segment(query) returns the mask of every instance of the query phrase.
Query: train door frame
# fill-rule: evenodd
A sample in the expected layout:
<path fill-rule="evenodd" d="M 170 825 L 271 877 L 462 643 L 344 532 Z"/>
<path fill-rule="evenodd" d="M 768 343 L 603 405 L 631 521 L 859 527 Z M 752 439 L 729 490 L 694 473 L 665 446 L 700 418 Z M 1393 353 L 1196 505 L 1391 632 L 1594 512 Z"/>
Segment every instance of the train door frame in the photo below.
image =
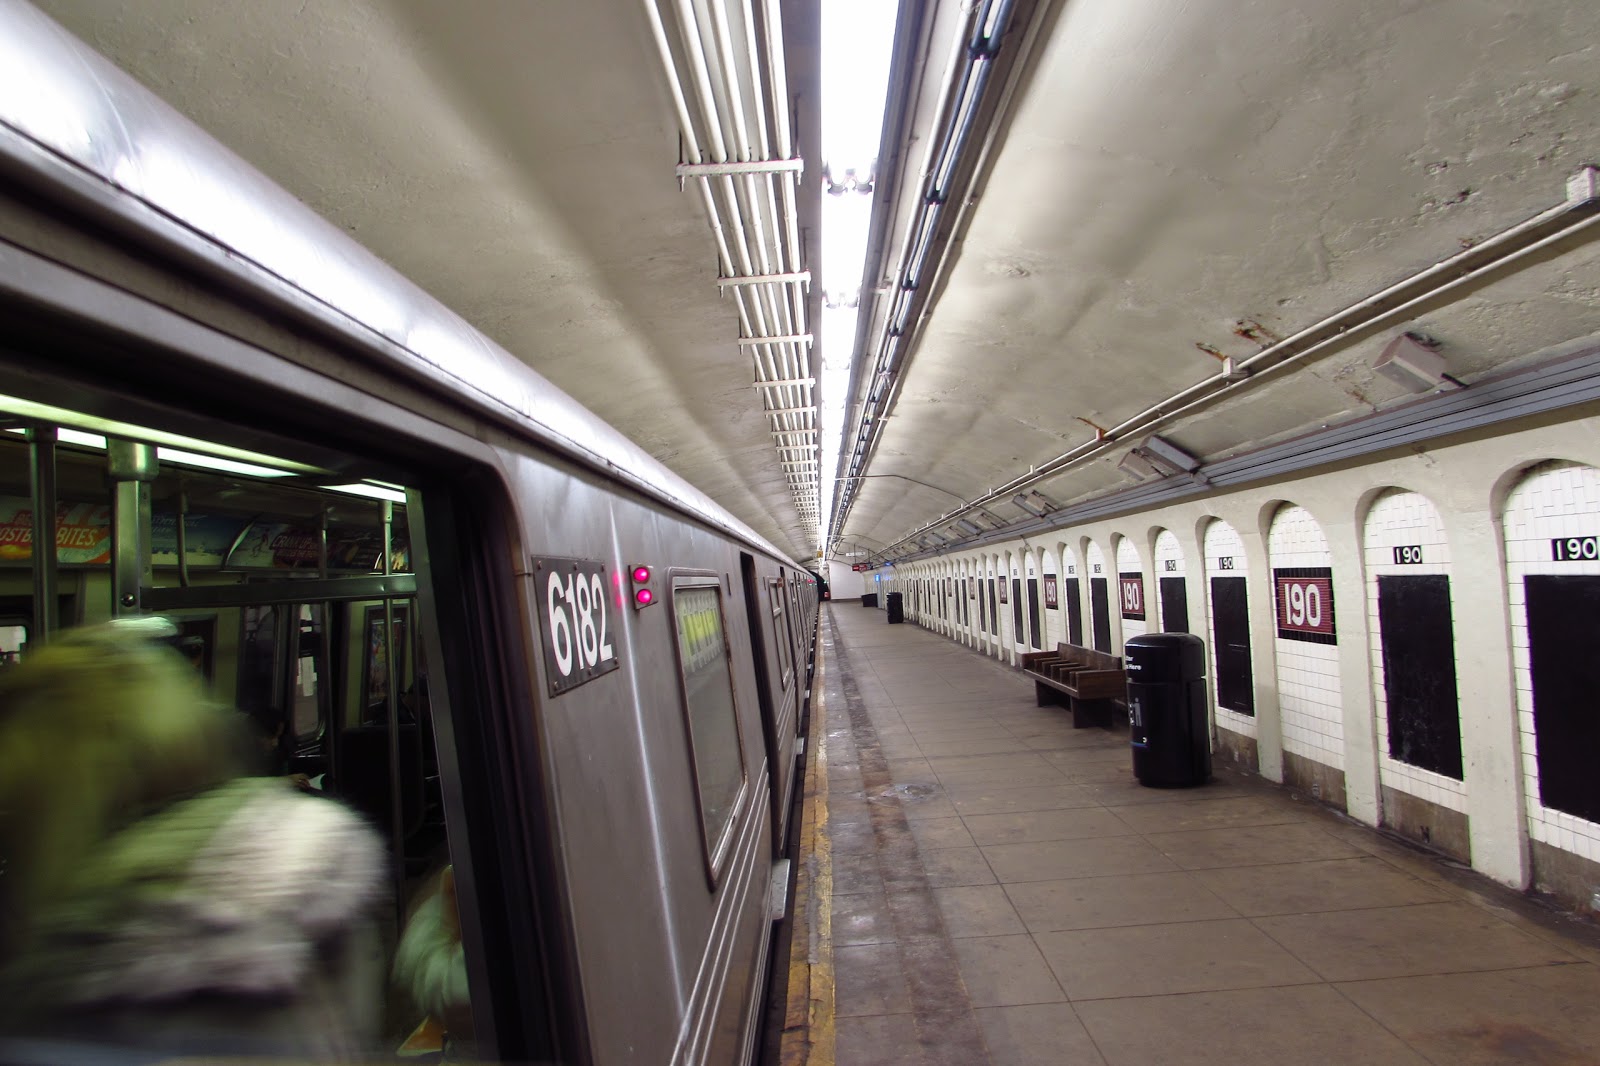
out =
<path fill-rule="evenodd" d="M 27 334 L 9 341 L 0 368 L 0 392 L 72 411 L 83 408 L 85 393 L 115 398 L 119 421 L 206 440 L 220 424 L 196 400 L 207 382 L 247 398 L 247 407 L 227 423 L 226 439 L 286 441 L 285 454 L 331 447 L 380 467 L 408 470 L 414 531 L 420 539 L 426 515 L 420 499 L 455 501 L 469 476 L 478 487 L 476 495 L 434 509 L 491 511 L 509 499 L 489 447 L 445 421 L 431 419 L 397 406 L 412 386 L 388 377 L 386 398 L 271 354 L 131 293 L 90 277 L 57 277 L 64 269 L 17 249 L 13 256 L 30 261 L 31 275 L 7 276 L 0 307 L 25 298 L 36 315 L 44 307 L 57 323 L 51 360 L 34 354 L 35 343 Z M 570 1021 L 584 1017 L 575 982 L 549 980 L 552 972 L 575 973 L 573 955 L 560 949 L 561 920 L 541 913 L 558 905 L 557 881 L 531 877 L 520 887 L 499 871 L 513 853 L 527 871 L 521 838 L 507 829 L 525 815 L 512 800 L 539 791 L 526 786 L 531 762 L 514 767 L 517 785 L 482 785 L 487 775 L 466 772 L 476 758 L 506 758 L 507 735 L 537 701 L 532 694 L 471 699 L 440 691 L 434 705 L 435 729 L 445 735 L 456 727 L 450 706 L 473 706 L 469 720 L 501 731 L 470 755 L 453 743 L 439 745 L 446 806 L 476 1032 L 481 1046 L 505 1057 L 535 1059 L 583 1053 L 583 1033 Z M 497 645 L 521 629 L 514 614 L 494 626 L 440 625 L 455 633 L 485 629 L 469 667 L 457 649 L 447 656 L 429 625 L 430 660 L 445 672 L 446 689 L 482 684 L 468 673 L 489 669 L 490 661 L 516 661 Z M 373 598 L 442 586 L 457 554 L 486 555 L 478 546 L 458 545 L 431 571 L 419 567 L 416 579 L 374 577 Z M 491 575 L 454 582 L 457 594 L 490 595 L 512 583 L 511 553 L 496 555 Z M 127 321 L 141 322 L 141 347 L 159 350 L 175 371 L 158 382 L 148 377 L 144 360 L 128 357 Z M 146 597 L 142 588 L 136 605 L 150 610 L 196 606 L 164 592 Z M 293 602 L 317 602 L 320 580 L 294 581 Z M 489 819 L 463 813 L 462 796 L 475 795 L 474 807 L 496 811 Z M 478 522 L 486 538 L 509 523 Z M 248 601 L 260 598 L 259 586 L 237 586 Z M 537 1015 L 547 1020 L 538 1032 L 526 1024 Z M 171 381 L 183 381 L 184 390 L 162 391 Z M 310 408 L 342 416 L 316 419 Z M 495 667 L 514 682 L 517 670 Z M 322 430 L 339 427 L 336 441 Z"/>

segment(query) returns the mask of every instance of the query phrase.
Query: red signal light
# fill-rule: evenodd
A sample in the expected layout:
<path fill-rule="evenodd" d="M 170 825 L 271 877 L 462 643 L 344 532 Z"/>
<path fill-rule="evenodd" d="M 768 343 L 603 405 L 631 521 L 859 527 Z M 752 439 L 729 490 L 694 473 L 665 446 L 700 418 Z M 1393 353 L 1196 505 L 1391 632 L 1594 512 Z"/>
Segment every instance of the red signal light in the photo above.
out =
<path fill-rule="evenodd" d="M 636 610 L 649 606 L 655 602 L 655 595 L 650 583 L 653 575 L 651 567 L 647 565 L 635 565 L 630 568 L 630 575 L 633 585 L 633 604 Z"/>

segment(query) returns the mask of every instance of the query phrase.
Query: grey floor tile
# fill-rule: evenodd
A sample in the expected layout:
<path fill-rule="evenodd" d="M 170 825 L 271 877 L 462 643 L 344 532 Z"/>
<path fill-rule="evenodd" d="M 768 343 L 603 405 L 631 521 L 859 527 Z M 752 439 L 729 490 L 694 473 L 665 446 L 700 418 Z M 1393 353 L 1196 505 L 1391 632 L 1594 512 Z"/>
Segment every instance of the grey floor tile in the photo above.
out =
<path fill-rule="evenodd" d="M 974 842 L 981 845 L 1027 842 L 1070 840 L 1096 837 L 1132 835 L 1134 831 L 1114 814 L 1103 808 L 1092 807 L 1011 813 L 965 816 L 965 822 Z"/>
<path fill-rule="evenodd" d="M 1320 814 L 1283 796 L 1244 797 L 1182 803 L 1135 805 L 1124 808 L 1118 815 L 1140 833 L 1175 832 L 1301 822 L 1320 818 Z"/>
<path fill-rule="evenodd" d="M 1358 857 L 1361 852 L 1311 824 L 1292 823 L 1275 825 L 1146 834 L 1144 838 L 1184 869 L 1200 869 Z"/>
<path fill-rule="evenodd" d="M 1004 883 L 1175 870 L 1176 865 L 1139 837 L 1123 836 L 1066 841 L 992 845 L 981 848 L 999 880 Z"/>
<path fill-rule="evenodd" d="M 1027 770 L 1049 767 L 1047 763 L 1036 752 L 1013 753 L 983 754 L 972 753 L 940 757 L 928 756 L 928 762 L 934 772 L 941 775 L 986 771 L 998 773 L 1008 773 L 1018 770 Z"/>
<path fill-rule="evenodd" d="M 1014 1005 L 1063 1001 L 1065 997 L 1031 937 L 1024 935 L 1011 936 L 962 938 L 950 941 L 973 1007 Z"/>
<path fill-rule="evenodd" d="M 1027 933 L 1026 929 L 1002 887 L 998 885 L 984 885 L 933 889 L 933 895 L 941 912 L 945 929 L 950 937 L 999 936 Z"/>
<path fill-rule="evenodd" d="M 913 1008 L 902 968 L 899 946 L 893 943 L 836 946 L 833 953 L 836 994 L 836 1014 L 840 1017 L 908 1012 Z"/>
<path fill-rule="evenodd" d="M 1094 806 L 1095 802 L 1084 785 L 1054 784 L 1030 787 L 971 790 L 949 793 L 956 811 L 964 816 L 1051 810 Z"/>
<path fill-rule="evenodd" d="M 835 1061 L 843 1066 L 917 1066 L 923 1061 L 918 1050 L 918 1035 L 915 1018 L 910 1013 L 859 1017 L 839 1017 L 835 1037 Z"/>
<path fill-rule="evenodd" d="M 977 789 L 988 789 L 1069 783 L 1062 772 L 1051 766 L 1041 764 L 1037 766 L 1020 767 L 1012 770 L 986 770 L 939 773 L 938 780 L 948 791 L 971 791 Z"/>
<path fill-rule="evenodd" d="M 1319 976 L 1245 919 L 1223 920 L 1040 933 L 1035 938 L 1060 983 L 1072 1000 L 1144 996 L 1316 982 Z"/>
<path fill-rule="evenodd" d="M 1451 902 L 1402 907 L 1257 918 L 1255 924 L 1330 982 L 1531 966 L 1575 961 L 1571 953 L 1522 933 L 1492 914 L 1466 904 Z"/>
<path fill-rule="evenodd" d="M 1514 1061 L 1554 1066 L 1592 1066 L 1600 1057 L 1600 968 L 1585 963 L 1491 972 L 1415 977 L 1341 984 L 1335 987 L 1354 1003 L 1435 1062 L 1461 1066 L 1493 1066 Z"/>
<path fill-rule="evenodd" d="M 1130 773 L 1115 780 L 1094 783 L 1090 789 L 1095 801 L 1109 807 L 1158 803 L 1179 803 L 1240 797 L 1245 794 L 1239 787 L 1225 781 L 1215 780 L 1201 787 L 1186 789 L 1149 788 L 1143 785 Z"/>
<path fill-rule="evenodd" d="M 919 744 L 921 754 L 933 761 L 943 758 L 1003 754 L 1029 753 L 1030 749 L 1024 743 L 1005 733 L 997 726 L 982 736 L 954 737 L 942 737 L 938 739 L 922 739 Z"/>
<path fill-rule="evenodd" d="M 1031 933 L 1052 931 L 1235 918 L 1238 912 L 1211 892 L 1192 873 L 1171 872 L 1019 883 L 1005 887 L 1016 911 Z"/>
<path fill-rule="evenodd" d="M 1052 1003 L 1005 1007 L 983 1008 L 975 1011 L 983 1030 L 989 1053 L 989 1066 L 1101 1066 L 1104 1061 L 1071 1005 L 1066 1003 Z"/>
<path fill-rule="evenodd" d="M 861 860 L 850 860 L 835 856 L 832 861 L 832 884 L 834 893 L 849 895 L 883 891 L 883 884 L 878 865 L 875 859 Z"/>
<path fill-rule="evenodd" d="M 1109 1066 L 1402 1066 L 1423 1066 L 1427 1061 L 1325 984 L 1167 996 L 1104 1000 L 1074 1004 L 1075 1010 Z"/>
<path fill-rule="evenodd" d="M 967 830 L 961 818 L 956 817 L 919 819 L 908 823 L 920 847 L 931 849 L 938 849 L 971 846 L 976 843 Z"/>
<path fill-rule="evenodd" d="M 884 893 L 880 890 L 871 892 L 842 894 L 835 892 L 832 897 L 832 913 L 831 926 L 834 943 L 841 946 L 887 942 L 897 939 Z"/>
<path fill-rule="evenodd" d="M 928 884 L 935 888 L 996 883 L 996 877 L 978 847 L 959 847 L 946 849 L 922 849 L 921 854 Z"/>
<path fill-rule="evenodd" d="M 1255 867 L 1242 867 L 1195 871 L 1195 877 L 1245 916 L 1258 916 L 1369 908 L 1446 901 L 1450 898 L 1431 885 L 1410 876 L 1376 858 L 1364 857 Z"/>

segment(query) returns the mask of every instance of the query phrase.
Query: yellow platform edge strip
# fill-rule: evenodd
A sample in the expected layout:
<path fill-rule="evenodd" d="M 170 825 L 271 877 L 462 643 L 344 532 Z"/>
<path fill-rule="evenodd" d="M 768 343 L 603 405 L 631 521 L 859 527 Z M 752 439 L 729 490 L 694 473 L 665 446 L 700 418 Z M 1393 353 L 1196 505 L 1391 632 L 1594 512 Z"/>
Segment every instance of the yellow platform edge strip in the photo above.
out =
<path fill-rule="evenodd" d="M 832 866 L 828 824 L 828 800 L 826 739 L 828 714 L 824 680 L 828 665 L 820 641 L 816 657 L 800 839 L 800 862 L 796 877 L 793 933 L 784 1028 L 780 1044 L 781 1066 L 835 1066 L 835 993 L 831 933 Z"/>

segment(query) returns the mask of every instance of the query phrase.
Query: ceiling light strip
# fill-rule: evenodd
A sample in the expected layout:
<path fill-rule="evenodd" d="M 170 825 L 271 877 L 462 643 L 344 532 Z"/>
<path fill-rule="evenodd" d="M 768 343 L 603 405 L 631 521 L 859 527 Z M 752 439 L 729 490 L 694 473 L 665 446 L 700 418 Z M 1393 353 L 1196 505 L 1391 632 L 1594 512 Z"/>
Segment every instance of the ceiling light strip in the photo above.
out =
<path fill-rule="evenodd" d="M 676 174 L 681 179 L 734 175 L 752 175 L 789 173 L 797 175 L 804 170 L 804 160 L 800 158 L 757 160 L 717 163 L 680 163 L 676 168 Z"/>

